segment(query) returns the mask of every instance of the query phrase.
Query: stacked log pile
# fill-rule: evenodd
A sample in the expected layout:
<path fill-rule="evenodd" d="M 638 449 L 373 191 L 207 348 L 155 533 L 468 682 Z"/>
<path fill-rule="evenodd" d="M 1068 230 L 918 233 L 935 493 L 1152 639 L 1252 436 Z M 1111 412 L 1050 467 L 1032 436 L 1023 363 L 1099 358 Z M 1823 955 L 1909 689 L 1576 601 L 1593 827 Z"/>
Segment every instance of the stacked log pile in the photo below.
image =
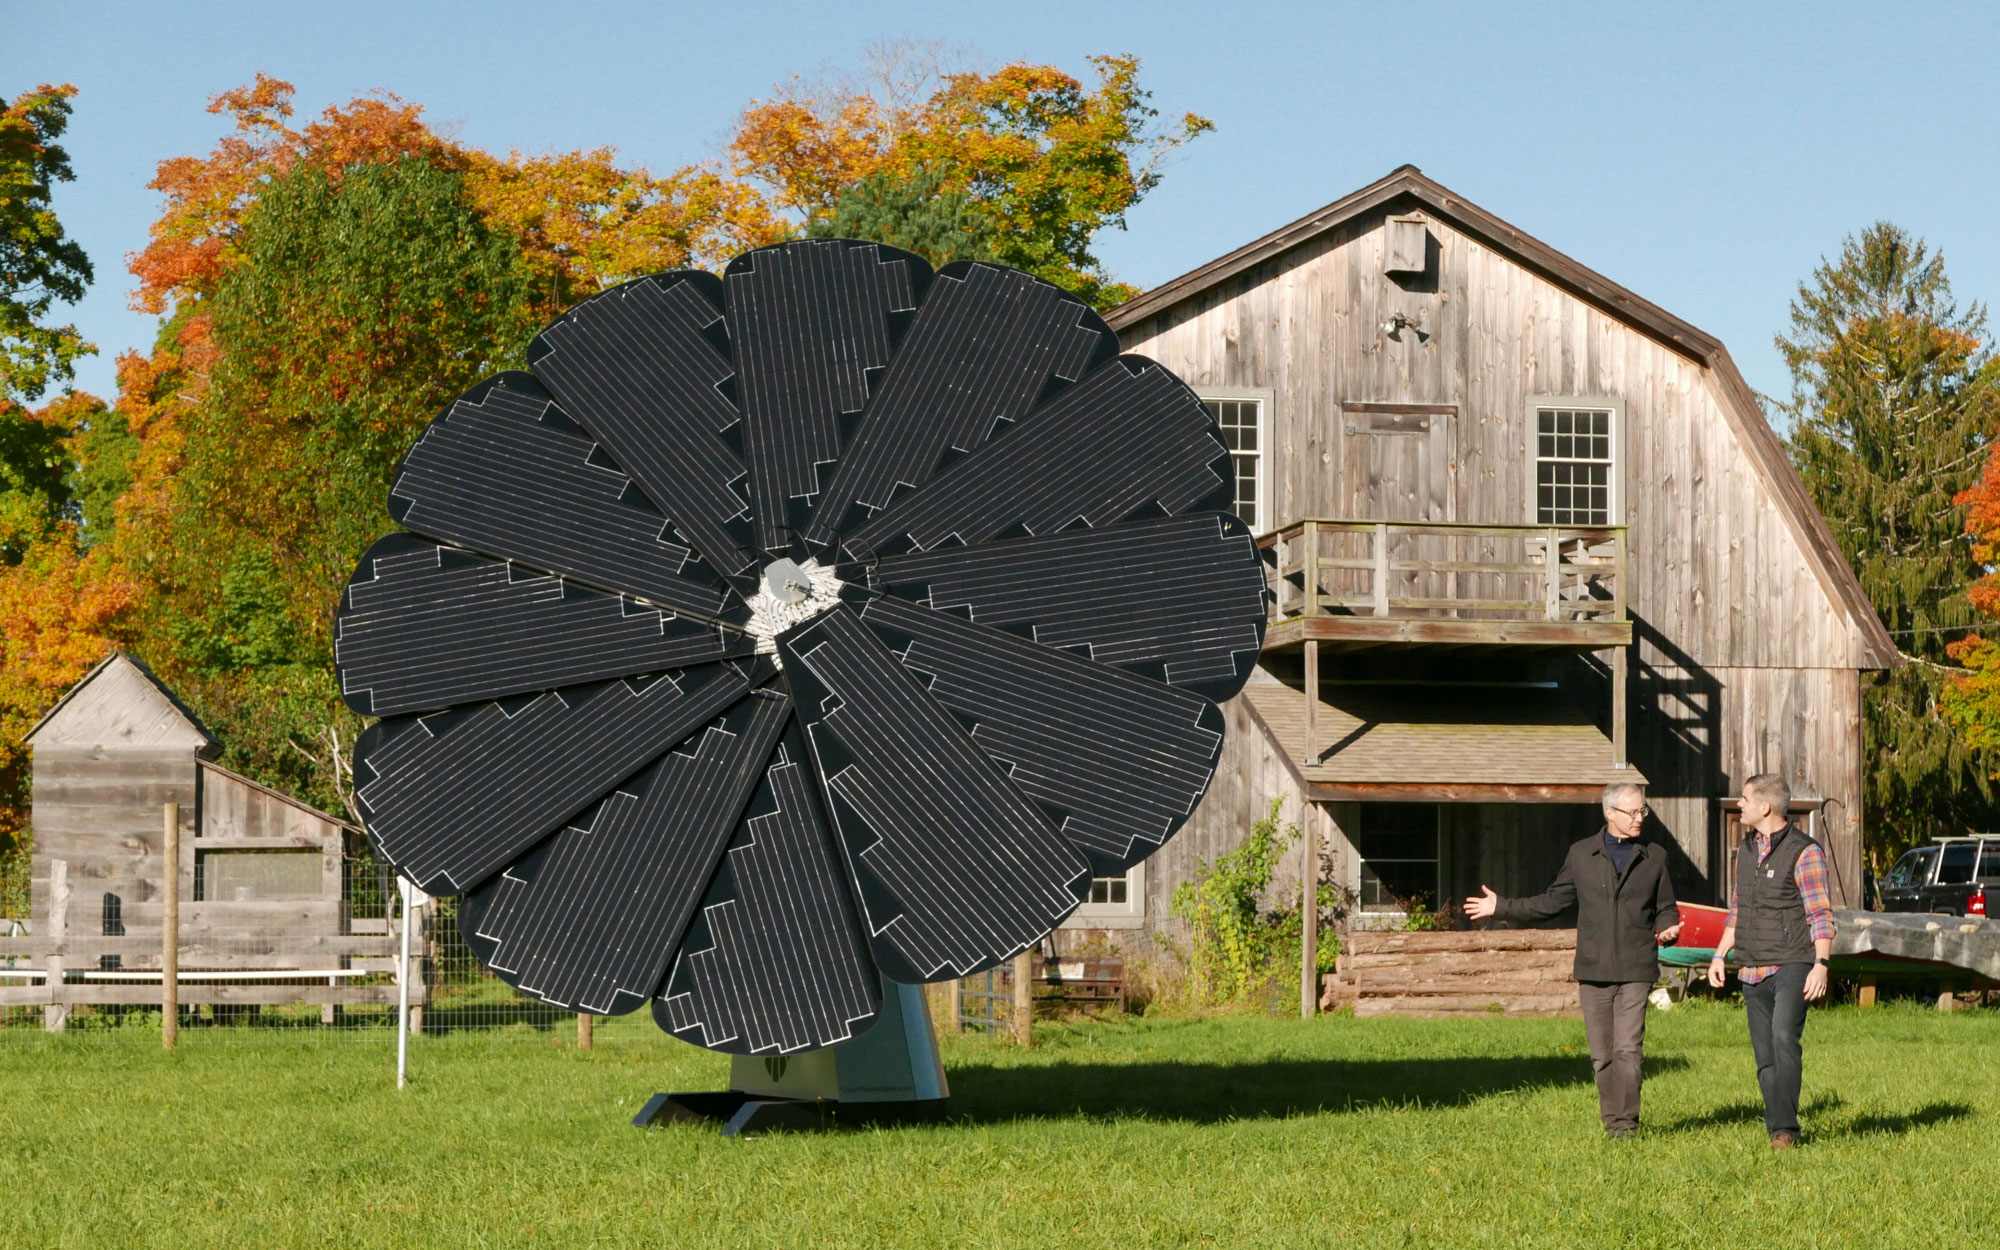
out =
<path fill-rule="evenodd" d="M 1334 973 L 1323 978 L 1322 1010 L 1352 1006 L 1357 1017 L 1389 1016 L 1450 1017 L 1485 1014 L 1512 1016 L 1575 1016 L 1579 1014 L 1572 972 L 1575 944 L 1575 930 L 1472 930 L 1431 932 L 1352 932 L 1345 935 Z"/>

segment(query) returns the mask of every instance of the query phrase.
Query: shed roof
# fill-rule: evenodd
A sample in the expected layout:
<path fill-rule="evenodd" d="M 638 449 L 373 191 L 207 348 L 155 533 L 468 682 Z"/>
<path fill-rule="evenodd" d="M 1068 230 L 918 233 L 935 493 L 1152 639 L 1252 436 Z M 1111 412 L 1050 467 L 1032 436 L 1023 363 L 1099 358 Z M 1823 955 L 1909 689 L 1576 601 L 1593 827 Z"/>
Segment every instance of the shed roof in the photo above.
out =
<path fill-rule="evenodd" d="M 1532 687 L 1422 686 L 1390 684 L 1324 685 L 1316 716 L 1317 760 L 1294 768 L 1318 798 L 1447 798 L 1469 801 L 1594 801 L 1601 786 L 1614 781 L 1648 784 L 1637 767 L 1613 768 L 1613 745 L 1601 729 L 1557 689 Z M 1266 676 L 1246 684 L 1242 697 L 1291 761 L 1304 758 L 1304 692 Z"/>
<path fill-rule="evenodd" d="M 1722 397 L 1722 408 L 1760 481 L 1775 500 L 1829 599 L 1844 613 L 1860 638 L 1862 667 L 1891 668 L 1902 663 L 1894 644 L 1852 572 L 1730 355 L 1718 340 L 1472 203 L 1421 173 L 1414 165 L 1404 165 L 1380 180 L 1141 295 L 1105 314 L 1109 326 L 1122 333 L 1369 212 L 1422 209 L 1545 279 L 1712 371 Z"/>
<path fill-rule="evenodd" d="M 121 650 L 113 650 L 67 691 L 25 736 L 31 746 L 93 746 L 136 749 L 186 749 L 197 754 L 208 754 L 218 743 L 196 714 L 139 659 Z"/>

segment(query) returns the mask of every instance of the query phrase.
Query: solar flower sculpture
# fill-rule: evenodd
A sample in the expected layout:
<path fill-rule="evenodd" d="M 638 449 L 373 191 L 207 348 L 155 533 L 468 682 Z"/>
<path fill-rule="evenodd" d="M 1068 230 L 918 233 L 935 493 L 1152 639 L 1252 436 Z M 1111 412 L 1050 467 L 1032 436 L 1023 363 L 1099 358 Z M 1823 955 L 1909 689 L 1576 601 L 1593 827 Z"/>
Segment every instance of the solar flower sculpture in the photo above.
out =
<path fill-rule="evenodd" d="M 1262 645 L 1266 581 L 1251 534 L 1232 513 L 1232 459 L 1198 398 L 1163 366 L 1120 351 L 1106 323 L 1058 286 L 998 265 L 958 262 L 934 271 L 917 255 L 852 240 L 811 240 L 743 253 L 721 275 L 679 271 L 630 281 L 575 306 L 534 338 L 526 371 L 497 373 L 449 405 L 406 453 L 388 503 L 401 527 L 364 555 L 339 605 L 336 659 L 344 699 L 375 722 L 355 749 L 357 797 L 378 853 L 428 893 L 460 896 L 460 927 L 479 958 L 518 989 L 569 1010 L 614 1015 L 649 1005 L 661 1028 L 698 1045 L 743 1056 L 782 1056 L 856 1039 L 884 1012 L 884 990 L 991 969 L 1038 941 L 1084 901 L 1092 877 L 1121 874 L 1171 837 L 1206 791 L 1223 745 L 1222 701 L 1242 687 Z"/>

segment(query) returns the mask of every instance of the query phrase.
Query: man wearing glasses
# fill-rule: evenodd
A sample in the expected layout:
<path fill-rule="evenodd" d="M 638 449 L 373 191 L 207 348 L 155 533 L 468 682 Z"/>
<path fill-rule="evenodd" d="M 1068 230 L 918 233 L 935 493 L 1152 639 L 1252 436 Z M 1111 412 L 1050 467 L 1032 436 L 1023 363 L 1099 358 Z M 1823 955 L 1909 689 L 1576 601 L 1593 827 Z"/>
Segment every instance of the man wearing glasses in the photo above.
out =
<path fill-rule="evenodd" d="M 1482 884 L 1480 895 L 1465 899 L 1465 913 L 1473 920 L 1543 921 L 1576 909 L 1577 942 L 1574 971 L 1600 1098 L 1600 1116 L 1609 1138 L 1632 1137 L 1639 1123 L 1646 999 L 1659 974 L 1656 946 L 1674 941 L 1681 926 L 1664 850 L 1639 838 L 1648 813 L 1640 787 L 1630 782 L 1613 782 L 1603 789 L 1604 826 L 1598 833 L 1573 844 L 1551 889 L 1538 896 L 1504 899 Z"/>

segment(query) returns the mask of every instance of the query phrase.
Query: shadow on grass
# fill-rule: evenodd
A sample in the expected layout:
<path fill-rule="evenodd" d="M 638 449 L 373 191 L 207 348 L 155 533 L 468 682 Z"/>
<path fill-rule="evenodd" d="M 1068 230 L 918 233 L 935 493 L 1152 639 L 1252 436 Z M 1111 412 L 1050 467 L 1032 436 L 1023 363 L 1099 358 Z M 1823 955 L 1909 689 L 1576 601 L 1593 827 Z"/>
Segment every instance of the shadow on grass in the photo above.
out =
<path fill-rule="evenodd" d="M 1969 1119 L 1975 1112 L 1969 1104 L 1957 1102 L 1933 1102 L 1905 1114 L 1870 1114 L 1828 1124 L 1847 1103 L 1838 1094 L 1818 1095 L 1801 1104 L 1800 1118 L 1815 1138 L 1900 1134 L 1937 1124 Z M 1658 1127 L 1663 1132 L 1690 1132 L 1709 1128 L 1747 1124 L 1761 1127 L 1765 1119 L 1762 1102 L 1738 1101 L 1703 1113 L 1662 1123 Z M 1813 1129 L 1816 1120 L 1822 1127 Z"/>
<path fill-rule="evenodd" d="M 1906 1114 L 1896 1115 L 1869 1115 L 1856 1117 L 1843 1131 L 1843 1135 L 1873 1135 L 1906 1133 L 1916 1129 L 1970 1118 L 1974 1113 L 1970 1105 L 1957 1102 L 1933 1102 Z"/>
<path fill-rule="evenodd" d="M 1593 1083 L 1591 1064 L 1583 1057 L 1453 1058 L 1449 1059 L 1273 1061 L 1232 1064 L 1166 1063 L 1064 1063 L 1047 1066 L 954 1066 L 951 1072 L 951 1120 L 976 1123 L 1073 1116 L 1093 1119 L 1136 1118 L 1198 1123 L 1396 1107 L 1461 1107 L 1496 1094 Z M 1687 1061 L 1671 1057 L 1647 1062 L 1649 1073 L 1687 1068 Z"/>

